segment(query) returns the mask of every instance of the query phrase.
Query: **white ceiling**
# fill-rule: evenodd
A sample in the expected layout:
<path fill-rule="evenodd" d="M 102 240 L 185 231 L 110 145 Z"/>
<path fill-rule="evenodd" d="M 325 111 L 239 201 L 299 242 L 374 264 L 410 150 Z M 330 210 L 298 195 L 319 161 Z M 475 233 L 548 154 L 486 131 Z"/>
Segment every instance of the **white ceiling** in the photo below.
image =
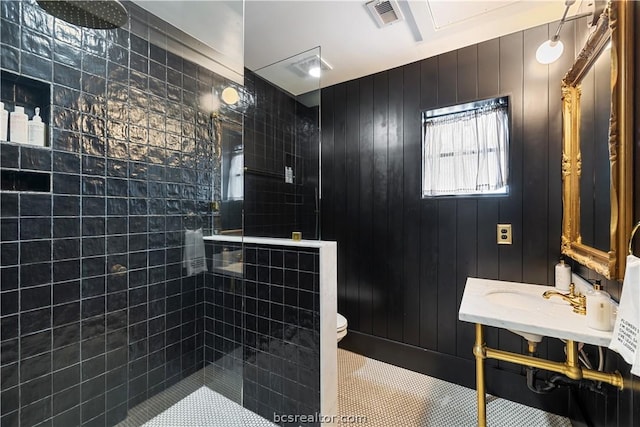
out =
<path fill-rule="evenodd" d="M 564 10 L 564 0 L 544 1 L 520 0 L 498 1 L 469 1 L 441 0 L 399 1 L 405 20 L 380 29 L 367 10 L 364 0 L 328 1 L 319 0 L 308 1 L 247 0 L 245 4 L 245 67 L 255 70 L 320 45 L 322 58 L 334 68 L 322 74 L 321 87 L 328 86 L 413 62 L 466 46 L 560 19 Z M 295 89 L 291 93 L 298 95 Z"/>
<path fill-rule="evenodd" d="M 320 46 L 322 59 L 334 68 L 323 73 L 319 86 L 325 87 L 413 62 L 466 46 L 560 19 L 564 10 L 564 0 L 398 0 L 405 20 L 382 28 L 378 27 L 365 5 L 366 0 L 246 0 L 244 4 L 244 66 L 253 71 L 264 69 L 272 75 L 277 75 L 276 67 L 267 66 Z M 242 50 L 241 18 L 228 19 L 233 13 L 241 17 L 241 0 L 193 0 L 181 1 L 159 0 L 134 0 L 140 5 L 216 50 L 226 54 Z M 290 67 L 283 67 L 278 85 L 296 96 L 318 86 L 318 81 L 294 82 L 302 77 L 294 75 Z M 569 14 L 575 14 L 581 2 L 576 2 Z M 289 74 L 293 84 L 285 83 Z M 220 20 L 233 22 L 225 26 Z M 228 36 L 233 31 L 239 34 Z"/>

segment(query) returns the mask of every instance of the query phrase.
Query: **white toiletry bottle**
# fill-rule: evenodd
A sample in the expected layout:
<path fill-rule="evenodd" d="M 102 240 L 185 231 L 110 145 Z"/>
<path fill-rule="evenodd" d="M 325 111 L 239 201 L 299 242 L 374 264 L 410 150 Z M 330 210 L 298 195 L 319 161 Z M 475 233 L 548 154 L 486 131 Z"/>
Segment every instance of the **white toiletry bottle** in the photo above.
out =
<path fill-rule="evenodd" d="M 571 269 L 569 265 L 564 262 L 564 260 L 560 260 L 560 261 L 555 267 L 555 286 L 558 291 L 568 291 L 572 280 Z"/>
<path fill-rule="evenodd" d="M 9 114 L 7 110 L 5 110 L 3 102 L 0 102 L 0 141 L 7 141 L 9 120 Z"/>
<path fill-rule="evenodd" d="M 29 144 L 45 147 L 45 125 L 42 120 L 39 114 L 40 112 L 40 108 L 36 107 L 34 116 L 28 123 L 28 140 Z"/>
<path fill-rule="evenodd" d="M 601 285 L 599 280 L 597 280 L 594 285 L 593 291 L 587 292 L 586 299 L 587 311 L 586 315 L 587 319 L 587 326 L 593 329 L 604 331 L 608 331 L 612 330 L 611 319 L 611 313 L 612 307 L 609 294 L 601 289 Z"/>
<path fill-rule="evenodd" d="M 28 143 L 28 118 L 24 111 L 24 107 L 20 106 L 16 106 L 13 112 L 10 113 L 10 117 L 9 136 L 11 142 L 22 143 Z"/>

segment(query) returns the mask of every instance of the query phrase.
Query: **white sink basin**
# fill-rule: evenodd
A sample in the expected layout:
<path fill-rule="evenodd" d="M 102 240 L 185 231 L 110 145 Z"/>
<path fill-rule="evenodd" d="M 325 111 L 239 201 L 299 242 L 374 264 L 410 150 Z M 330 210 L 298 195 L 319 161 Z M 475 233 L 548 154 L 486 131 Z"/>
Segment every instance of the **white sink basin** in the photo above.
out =
<path fill-rule="evenodd" d="M 515 291 L 494 291 L 486 294 L 485 297 L 488 302 L 513 309 L 524 310 L 532 310 L 537 305 L 538 299 L 542 297 Z M 529 333 L 521 331 L 509 329 L 509 331 L 523 337 L 525 340 L 538 343 L 542 341 L 543 336 L 538 334 Z"/>
<path fill-rule="evenodd" d="M 531 310 L 535 308 L 542 297 L 515 291 L 493 291 L 486 294 L 485 297 L 488 302 L 514 309 L 527 310 Z"/>
<path fill-rule="evenodd" d="M 502 328 L 517 334 L 529 341 L 538 342 L 545 336 L 603 346 L 608 346 L 612 336 L 612 332 L 597 331 L 586 326 L 586 316 L 574 313 L 570 304 L 559 298 L 544 299 L 541 294 L 554 288 L 547 286 L 473 278 L 468 277 L 459 311 L 459 320 Z"/>

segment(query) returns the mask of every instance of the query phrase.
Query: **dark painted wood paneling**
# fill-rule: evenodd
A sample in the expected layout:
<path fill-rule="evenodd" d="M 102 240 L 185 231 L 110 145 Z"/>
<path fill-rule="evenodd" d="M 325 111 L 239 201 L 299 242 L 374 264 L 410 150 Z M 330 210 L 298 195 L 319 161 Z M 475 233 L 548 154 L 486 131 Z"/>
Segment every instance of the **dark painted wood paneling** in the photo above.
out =
<path fill-rule="evenodd" d="M 421 254 L 421 237 L 417 230 L 421 230 L 420 221 L 420 182 L 421 178 L 420 169 L 421 136 L 419 111 L 420 101 L 420 93 L 416 88 L 421 86 L 421 63 L 414 63 L 401 68 L 403 72 L 403 130 L 404 134 L 403 147 L 403 232 L 402 236 L 403 290 L 403 337 L 401 341 L 413 345 L 423 345 L 422 335 L 425 330 L 435 330 L 435 323 L 428 317 L 433 314 L 427 310 L 427 306 L 424 302 L 427 293 L 422 287 L 421 264 L 425 258 Z"/>
<path fill-rule="evenodd" d="M 421 164 L 421 144 L 420 111 L 415 111 L 419 133 L 412 148 L 411 161 L 407 165 L 405 174 L 414 171 L 417 187 L 413 197 L 415 197 L 420 206 L 420 253 L 419 257 L 420 263 L 420 324 L 413 326 L 420 332 L 420 346 L 433 350 L 438 350 L 438 257 L 437 244 L 438 236 L 437 229 L 438 207 L 437 202 L 433 199 L 421 200 L 422 171 Z M 438 57 L 426 59 L 420 63 L 420 106 L 422 110 L 438 106 Z M 419 230 L 409 230 L 415 233 Z"/>
<path fill-rule="evenodd" d="M 322 218 L 321 232 L 322 238 L 326 240 L 335 239 L 335 218 L 333 211 L 335 208 L 334 198 L 335 190 L 333 174 L 334 150 L 334 96 L 335 88 L 322 89 L 321 96 L 321 102 L 322 106 L 321 111 L 322 134 L 321 139 L 322 143 L 321 160 L 321 220 Z"/>
<path fill-rule="evenodd" d="M 339 241 L 347 252 L 347 256 L 342 262 L 346 271 L 345 299 L 338 299 L 338 308 L 348 319 L 349 326 L 359 328 L 360 310 L 359 288 L 360 280 L 359 260 L 362 249 L 360 246 L 358 225 L 360 221 L 360 197 L 359 193 L 360 171 L 359 144 L 360 126 L 359 109 L 360 111 L 359 85 L 356 80 L 345 84 L 347 100 L 346 145 L 346 180 L 343 184 L 346 189 L 346 236 L 341 236 Z"/>
<path fill-rule="evenodd" d="M 333 222 L 334 226 L 335 238 L 342 238 L 346 233 L 349 226 L 347 221 L 345 221 L 347 205 L 347 189 L 344 184 L 346 181 L 346 152 L 347 136 L 346 132 L 347 122 L 347 101 L 346 86 L 343 85 L 335 87 L 334 94 L 334 121 L 333 125 L 334 135 L 333 141 L 334 149 L 332 160 L 327 167 L 332 169 L 332 175 L 334 183 L 334 188 L 332 202 L 332 212 L 334 216 Z M 346 298 L 346 275 L 347 265 L 343 264 L 338 264 L 338 299 L 344 301 Z M 345 259 L 347 255 L 347 245 L 341 245 L 337 247 L 339 259 Z"/>
<path fill-rule="evenodd" d="M 458 51 L 451 51 L 438 56 L 437 101 L 439 106 L 443 106 L 455 104 L 457 99 L 457 84 L 458 64 L 457 60 L 458 56 Z"/>
<path fill-rule="evenodd" d="M 445 311 L 445 307 L 440 307 L 438 291 L 439 258 L 445 254 L 437 250 L 439 236 L 438 231 L 438 205 L 436 201 L 425 201 L 421 204 L 420 231 L 420 277 L 420 324 L 414 326 L 420 333 L 420 346 L 433 350 L 438 350 L 438 335 L 444 333 L 438 328 L 440 310 Z"/>
<path fill-rule="evenodd" d="M 374 283 L 373 266 L 376 255 L 370 250 L 374 247 L 373 210 L 374 179 L 374 136 L 373 113 L 374 108 L 373 87 L 373 77 L 369 76 L 360 79 L 360 104 L 359 108 L 360 122 L 359 154 L 360 158 L 359 214 L 358 231 L 359 238 L 358 243 L 360 291 L 359 296 L 360 331 L 371 334 L 373 325 L 373 297 Z"/>
<path fill-rule="evenodd" d="M 477 217 L 477 202 L 473 199 L 465 199 L 457 201 L 456 246 L 456 310 L 453 312 L 456 314 L 457 328 L 456 355 L 469 359 L 473 359 L 470 343 L 473 343 L 475 339 L 475 328 L 473 324 L 457 320 L 457 312 L 461 302 L 467 277 L 477 277 L 477 238 L 478 234 Z"/>
<path fill-rule="evenodd" d="M 404 225 L 403 221 L 404 203 L 403 171 L 404 113 L 403 102 L 404 74 L 402 68 L 397 68 L 389 71 L 388 80 L 389 93 L 388 128 L 388 219 L 388 253 L 393 255 L 389 257 L 388 266 L 388 286 L 386 286 L 388 306 L 387 316 L 388 338 L 397 341 L 403 341 L 403 306 L 406 289 L 403 271 L 404 263 L 403 248 Z"/>
<path fill-rule="evenodd" d="M 373 275 L 372 279 L 373 291 L 373 309 L 372 330 L 374 335 L 387 338 L 388 288 L 393 285 L 388 281 L 388 264 L 395 261 L 393 253 L 388 250 L 388 146 L 388 110 L 389 106 L 388 85 L 388 72 L 382 72 L 373 76 L 373 188 L 372 212 L 373 220 Z"/>
<path fill-rule="evenodd" d="M 458 52 L 457 77 L 457 103 L 469 102 L 478 99 L 478 45 L 474 45 L 460 49 Z"/>
<path fill-rule="evenodd" d="M 548 106 L 550 101 L 548 97 L 548 67 L 533 61 L 524 68 L 523 108 L 522 139 L 523 164 L 522 202 L 523 206 L 522 213 L 523 223 L 527 226 L 522 228 L 522 280 L 527 283 L 545 283 L 547 279 L 547 233 L 539 232 L 548 228 L 548 199 L 545 191 L 548 187 L 548 155 L 549 151 L 548 134 Z M 537 27 L 524 33 L 524 57 L 529 58 L 535 57 L 536 50 L 540 44 L 548 40 L 547 27 Z M 558 97 L 552 101 L 558 103 Z"/>
<path fill-rule="evenodd" d="M 522 277 L 522 235 L 522 210 L 523 144 L 523 89 L 524 85 L 523 78 L 524 61 L 523 54 L 523 33 L 519 32 L 500 38 L 499 57 L 500 76 L 499 91 L 510 96 L 510 121 L 511 125 L 510 144 L 510 164 L 509 171 L 510 185 L 508 197 L 500 198 L 500 223 L 512 223 L 513 245 L 503 245 L 499 247 L 499 259 L 500 263 L 499 278 L 503 280 L 520 281 Z M 532 62 L 534 57 L 528 57 Z"/>
<path fill-rule="evenodd" d="M 455 199 L 450 198 L 438 202 L 437 217 L 437 222 L 433 222 L 431 226 L 437 225 L 436 233 L 438 238 L 430 242 L 430 250 L 437 253 L 438 258 L 437 269 L 437 303 L 438 307 L 437 336 L 437 352 L 456 355 L 456 337 L 457 321 L 456 298 L 457 261 L 456 257 L 457 231 L 457 207 Z"/>

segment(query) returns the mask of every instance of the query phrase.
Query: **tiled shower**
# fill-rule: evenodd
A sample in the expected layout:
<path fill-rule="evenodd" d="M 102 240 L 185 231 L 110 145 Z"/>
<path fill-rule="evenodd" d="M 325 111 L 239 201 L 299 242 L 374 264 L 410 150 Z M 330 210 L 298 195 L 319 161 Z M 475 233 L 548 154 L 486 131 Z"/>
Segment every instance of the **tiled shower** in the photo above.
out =
<path fill-rule="evenodd" d="M 198 109 L 198 94 L 226 83 L 212 73 L 153 45 L 124 29 L 106 31 L 81 29 L 45 14 L 34 2 L 2 2 L 1 32 L 4 102 L 29 103 L 23 96 L 29 79 L 48 83 L 51 93 L 50 149 L 0 144 L 1 168 L 22 172 L 35 171 L 51 178 L 51 191 L 1 193 L 2 288 L 1 301 L 2 376 L 1 425 L 35 425 L 48 419 L 54 425 L 112 425 L 123 419 L 130 408 L 199 369 L 203 360 L 202 299 L 203 277 L 184 277 L 182 265 L 183 214 L 205 210 L 212 197 L 212 161 L 208 117 Z M 26 83 L 9 86 L 11 76 L 21 76 Z"/>
<path fill-rule="evenodd" d="M 2 100 L 8 110 L 23 104 L 31 117 L 36 106 L 42 108 L 47 125 L 47 148 L 6 142 L 0 143 L 2 187 L 0 194 L 0 425 L 5 426 L 112 426 L 127 419 L 128 411 L 201 370 L 207 364 L 236 351 L 247 333 L 251 348 L 242 348 L 238 356 L 240 387 L 228 393 L 237 400 L 243 399 L 266 416 L 271 408 L 256 404 L 263 393 L 277 392 L 281 409 L 290 409 L 284 396 L 316 383 L 319 373 L 309 369 L 289 381 L 286 369 L 262 383 L 266 372 L 257 351 L 266 354 L 259 338 L 276 332 L 246 329 L 261 313 L 263 302 L 251 295 L 256 313 L 242 311 L 244 300 L 259 278 L 255 277 L 232 292 L 224 292 L 230 281 L 211 274 L 187 277 L 182 264 L 184 231 L 194 215 L 202 219 L 206 233 L 216 226 L 213 201 L 219 197 L 220 168 L 216 163 L 218 134 L 202 95 L 236 84 L 199 65 L 149 42 L 149 34 L 158 30 L 147 25 L 147 12 L 129 3 L 130 22 L 126 28 L 105 31 L 82 29 L 46 14 L 34 1 L 1 1 L 0 32 Z M 292 224 L 315 232 L 314 192 L 298 191 L 271 209 L 289 209 Z M 256 128 L 268 121 L 264 111 L 241 112 L 222 105 L 217 115 L 220 120 L 242 124 L 242 114 L 250 114 Z M 303 302 L 311 307 L 294 322 L 306 337 L 314 335 L 314 289 L 306 290 Z M 295 341 L 296 358 L 317 357 L 317 343 L 310 337 L 305 343 Z M 256 261 L 248 269 L 262 277 L 263 267 L 260 248 L 251 247 L 245 256 Z M 313 254 L 301 255 L 295 272 L 313 277 Z M 279 304 L 287 317 L 287 304 L 272 293 L 268 304 Z M 248 89 L 244 95 L 251 100 L 252 92 L 277 93 L 270 88 Z M 269 186 L 269 175 L 256 177 L 256 185 Z M 314 391 L 312 401 L 299 403 L 312 410 L 317 397 Z M 287 269 L 295 251 L 281 259 Z M 225 321 L 216 324 L 218 308 Z M 248 369 L 241 363 L 253 357 Z M 216 307 L 221 297 L 225 308 Z M 256 210 L 265 207 L 253 201 Z M 261 225 L 263 234 L 273 234 Z"/>

